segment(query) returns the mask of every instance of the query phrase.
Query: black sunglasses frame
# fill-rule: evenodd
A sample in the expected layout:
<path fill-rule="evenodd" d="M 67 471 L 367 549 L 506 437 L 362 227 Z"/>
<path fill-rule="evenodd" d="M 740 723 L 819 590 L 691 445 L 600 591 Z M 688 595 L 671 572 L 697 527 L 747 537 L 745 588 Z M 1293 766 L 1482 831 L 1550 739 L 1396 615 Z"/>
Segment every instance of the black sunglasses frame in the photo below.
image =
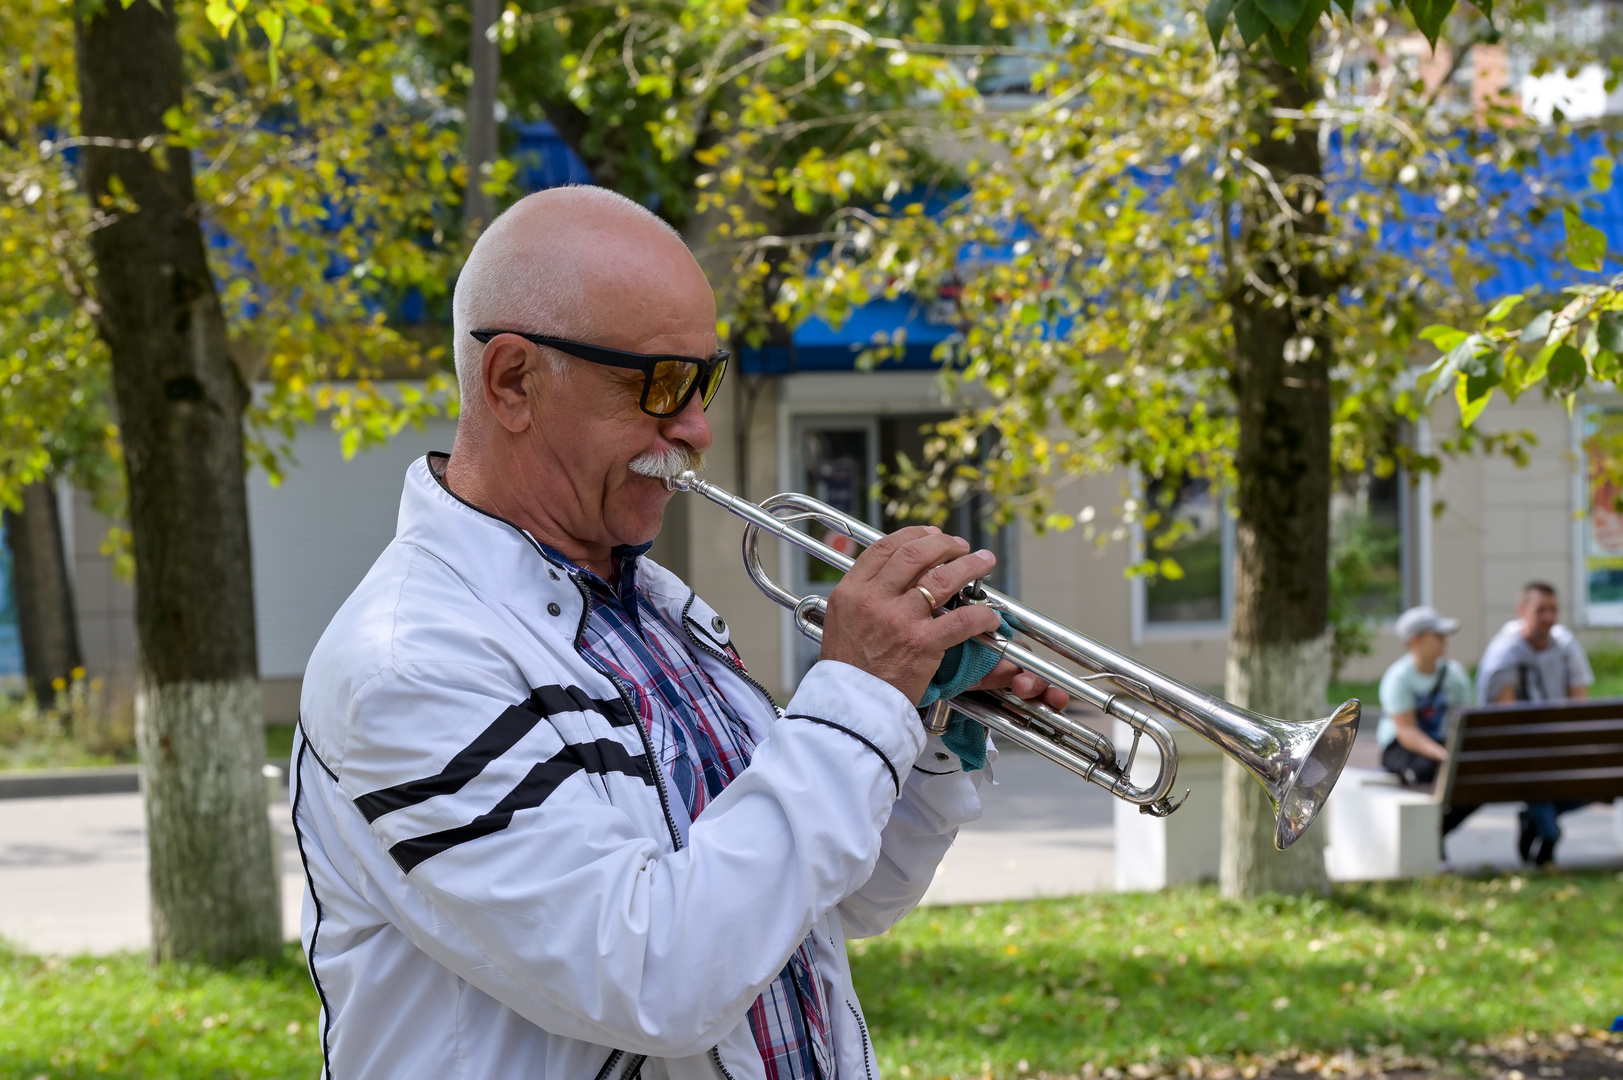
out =
<path fill-rule="evenodd" d="M 493 330 L 477 330 L 469 332 L 473 338 L 483 344 L 502 334 L 512 334 L 536 345 L 556 350 L 597 365 L 643 372 L 644 379 L 638 407 L 648 415 L 663 419 L 678 415 L 688 406 L 695 394 L 702 394 L 703 407 L 707 408 L 720 384 L 730 353 L 726 350 L 719 350 L 708 359 L 672 354 L 647 354 L 625 351 L 548 336 L 515 331 Z M 657 365 L 663 362 L 692 363 L 698 370 L 698 374 L 675 408 L 668 412 L 656 412 L 647 405 Z"/>

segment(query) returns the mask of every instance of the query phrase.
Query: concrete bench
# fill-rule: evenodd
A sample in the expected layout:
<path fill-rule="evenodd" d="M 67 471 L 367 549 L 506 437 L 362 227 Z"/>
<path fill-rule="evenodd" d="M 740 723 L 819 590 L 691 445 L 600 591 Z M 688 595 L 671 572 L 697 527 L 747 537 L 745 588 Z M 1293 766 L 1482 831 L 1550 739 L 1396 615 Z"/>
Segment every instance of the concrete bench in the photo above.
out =
<path fill-rule="evenodd" d="M 1326 831 L 1326 870 L 1332 881 L 1379 880 L 1423 876 L 1438 873 L 1440 858 L 1441 806 L 1432 794 L 1403 788 L 1397 777 L 1383 770 L 1347 767 L 1332 792 L 1320 820 Z"/>

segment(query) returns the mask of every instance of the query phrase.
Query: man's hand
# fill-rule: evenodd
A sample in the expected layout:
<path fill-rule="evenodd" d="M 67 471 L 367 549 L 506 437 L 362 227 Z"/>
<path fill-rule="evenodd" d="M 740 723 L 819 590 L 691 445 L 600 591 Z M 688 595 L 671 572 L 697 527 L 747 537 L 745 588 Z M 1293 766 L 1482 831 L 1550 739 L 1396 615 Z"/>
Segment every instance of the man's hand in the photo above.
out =
<path fill-rule="evenodd" d="M 913 526 L 888 535 L 866 549 L 829 596 L 820 658 L 848 663 L 890 683 L 915 703 L 922 697 L 948 648 L 971 638 L 1000 629 L 998 613 L 983 605 L 965 605 L 936 617 L 919 585 L 939 604 L 944 604 L 966 585 L 989 574 L 997 562 L 991 551 L 970 552 L 966 540 L 944 534 L 934 527 Z M 983 688 L 1013 686 L 1025 698 L 1039 695 L 1047 689 L 1046 683 L 1026 674 L 1015 675 L 1014 665 L 1003 662 L 979 684 Z"/>
<path fill-rule="evenodd" d="M 1046 680 L 1022 670 L 1009 660 L 1000 660 L 996 667 L 971 688 L 977 690 L 1008 689 L 1023 700 L 1039 700 L 1054 711 L 1063 711 L 1069 703 L 1069 694 L 1061 688 L 1051 686 Z"/>

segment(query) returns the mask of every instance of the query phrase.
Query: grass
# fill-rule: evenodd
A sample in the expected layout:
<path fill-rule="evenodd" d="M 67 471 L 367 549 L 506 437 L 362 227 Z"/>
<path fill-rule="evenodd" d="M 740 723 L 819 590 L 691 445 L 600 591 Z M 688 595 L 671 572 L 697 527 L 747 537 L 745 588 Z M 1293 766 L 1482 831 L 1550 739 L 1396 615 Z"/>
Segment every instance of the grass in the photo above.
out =
<path fill-rule="evenodd" d="M 1352 698 L 1359 699 L 1368 715 L 1379 709 L 1378 681 L 1334 681 L 1328 684 L 1327 699 L 1329 704 L 1338 705 Z"/>
<path fill-rule="evenodd" d="M 142 956 L 127 954 L 99 958 L 43 959 L 0 949 L 0 1077 L 9 1079 L 101 1077 L 194 1080 L 243 1077 L 316 1077 L 322 1065 L 316 1032 L 316 999 L 298 947 L 290 945 L 276 961 L 220 970 L 176 963 L 151 968 Z"/>
<path fill-rule="evenodd" d="M 1623 697 L 1623 643 L 1612 641 L 1595 643 L 1587 651 L 1596 679 L 1590 693 L 1595 697 Z"/>
<path fill-rule="evenodd" d="M 886 1075 L 908 1077 L 1091 1073 L 1136 1062 L 1341 1051 L 1368 1054 L 1397 1043 L 1412 1055 L 1459 1058 L 1468 1046 L 1526 1029 L 1604 1028 L 1623 1008 L 1623 879 L 1611 873 L 1340 886 L 1330 898 L 1234 903 L 1204 889 L 920 911 L 881 938 L 852 944 L 857 983 Z"/>
<path fill-rule="evenodd" d="M 1142 1063 L 1170 1066 L 1191 1057 L 1234 1062 L 1269 1055 L 1350 1050 L 1462 1059 L 1468 1047 L 1518 1032 L 1604 1027 L 1623 1009 L 1623 880 L 1613 874 L 1498 877 L 1338 887 L 1331 898 L 1226 902 L 1207 889 L 921 910 L 878 939 L 852 943 L 853 967 L 884 1075 L 895 1078 L 1060 1075 L 1157 1075 Z M 289 947 L 277 962 L 217 971 L 182 964 L 149 968 L 138 955 L 49 961 L 0 949 L 0 1078 L 310 1077 L 321 1067 L 314 1029 L 317 1003 L 296 947 Z"/>
<path fill-rule="evenodd" d="M 266 761 L 286 770 L 289 766 L 296 729 L 296 724 L 266 724 L 265 729 L 266 753 Z"/>

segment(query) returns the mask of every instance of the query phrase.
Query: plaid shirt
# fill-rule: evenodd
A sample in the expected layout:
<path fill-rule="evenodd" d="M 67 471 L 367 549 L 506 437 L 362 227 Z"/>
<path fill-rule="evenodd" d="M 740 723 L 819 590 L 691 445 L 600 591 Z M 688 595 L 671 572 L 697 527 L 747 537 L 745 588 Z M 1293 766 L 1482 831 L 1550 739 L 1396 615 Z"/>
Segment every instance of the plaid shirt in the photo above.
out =
<path fill-rule="evenodd" d="M 681 800 L 670 808 L 685 843 L 692 821 L 748 764 L 755 745 L 748 729 L 696 662 L 686 644 L 635 589 L 636 560 L 649 546 L 616 548 L 617 582 L 612 586 L 588 570 L 573 568 L 589 586 L 591 609 L 578 646 L 588 661 L 632 691 L 639 717 L 661 768 Z M 826 997 L 808 936 L 752 1007 L 747 1017 L 769 1080 L 837 1080 Z M 555 550 L 546 553 L 568 568 L 574 565 Z"/>

